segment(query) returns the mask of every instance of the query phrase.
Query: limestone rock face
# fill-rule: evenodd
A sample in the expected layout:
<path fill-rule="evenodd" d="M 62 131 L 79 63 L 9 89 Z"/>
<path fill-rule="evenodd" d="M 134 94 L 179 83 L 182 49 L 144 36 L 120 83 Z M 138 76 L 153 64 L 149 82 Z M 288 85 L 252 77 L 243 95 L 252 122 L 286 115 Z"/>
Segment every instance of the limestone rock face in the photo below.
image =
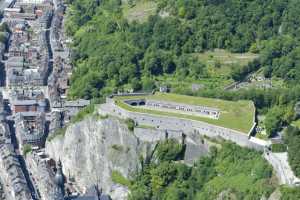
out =
<path fill-rule="evenodd" d="M 46 153 L 56 160 L 61 159 L 63 166 L 63 170 L 66 177 L 74 177 L 79 186 L 84 190 L 93 184 L 98 183 L 106 193 L 111 193 L 112 188 L 116 188 L 116 187 L 111 180 L 111 172 L 114 170 L 119 171 L 123 176 L 127 177 L 136 170 L 139 165 L 139 155 L 146 151 L 142 150 L 147 148 L 144 144 L 139 144 L 138 138 L 134 136 L 134 134 L 128 130 L 126 125 L 121 123 L 115 119 L 111 119 L 97 120 L 92 118 L 88 118 L 83 121 L 69 126 L 64 137 L 59 137 L 55 138 L 46 144 Z"/>
<path fill-rule="evenodd" d="M 64 173 L 67 178 L 74 178 L 79 187 L 83 192 L 91 185 L 96 183 L 103 188 L 103 192 L 110 194 L 112 198 L 118 200 L 125 199 L 128 192 L 127 188 L 121 186 L 112 182 L 111 175 L 113 171 L 118 171 L 125 177 L 129 177 L 140 167 L 139 160 L 141 154 L 144 158 L 150 155 L 158 141 L 165 139 L 165 134 L 164 130 L 160 130 L 143 128 L 135 128 L 134 132 L 128 130 L 127 125 L 119 120 L 114 118 L 109 118 L 100 120 L 92 117 L 88 117 L 82 121 L 71 125 L 67 128 L 65 136 L 57 137 L 46 143 L 46 153 L 52 158 L 56 160 L 61 159 Z M 187 133 L 186 144 L 186 162 L 189 163 L 203 155 L 208 153 L 209 144 L 193 133 Z M 170 132 L 169 136 L 181 140 L 181 133 Z"/>

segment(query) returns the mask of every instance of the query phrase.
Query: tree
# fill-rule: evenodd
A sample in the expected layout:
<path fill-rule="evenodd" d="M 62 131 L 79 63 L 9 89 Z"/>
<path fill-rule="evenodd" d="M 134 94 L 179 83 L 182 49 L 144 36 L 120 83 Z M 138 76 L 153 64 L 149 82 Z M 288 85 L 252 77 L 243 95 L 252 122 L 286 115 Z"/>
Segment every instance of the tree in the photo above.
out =
<path fill-rule="evenodd" d="M 144 170 L 139 172 L 132 181 L 133 185 L 131 189 L 130 199 L 161 199 L 174 200 L 178 199 L 182 200 L 193 199 L 216 199 L 225 191 L 229 191 L 227 196 L 235 196 L 239 199 L 258 199 L 263 196 L 268 197 L 274 191 L 274 187 L 269 182 L 272 176 L 272 169 L 262 157 L 260 153 L 249 149 L 243 148 L 231 143 L 223 143 L 221 151 L 215 148 L 209 156 L 202 157 L 190 167 L 184 164 L 170 160 L 166 161 L 154 160 L 145 166 Z M 174 151 L 170 148 L 163 148 L 172 151 Z M 164 142 L 159 145 L 164 145 Z"/>
<path fill-rule="evenodd" d="M 283 186 L 284 187 L 280 188 L 281 196 L 281 200 L 293 200 L 300 199 L 300 187 L 296 187 L 294 188 Z"/>
<path fill-rule="evenodd" d="M 159 161 L 168 161 L 182 159 L 183 157 L 183 155 L 184 147 L 180 144 L 174 139 L 168 139 L 164 141 L 159 143 L 156 150 L 156 155 Z"/>
<path fill-rule="evenodd" d="M 299 153 L 300 143 L 300 130 L 297 128 L 290 126 L 285 131 L 284 139 L 288 147 L 288 160 L 290 165 L 294 172 L 296 176 L 300 176 L 300 157 Z"/>
<path fill-rule="evenodd" d="M 155 87 L 155 83 L 152 79 L 148 78 L 147 79 L 146 77 L 142 79 L 142 87 L 144 91 L 152 91 Z"/>
<path fill-rule="evenodd" d="M 280 107 L 276 106 L 272 108 L 268 111 L 268 112 L 265 119 L 265 125 L 266 131 L 269 137 L 270 137 L 277 133 L 281 128 L 283 124 L 283 118 L 282 120 L 283 114 L 283 109 Z"/>

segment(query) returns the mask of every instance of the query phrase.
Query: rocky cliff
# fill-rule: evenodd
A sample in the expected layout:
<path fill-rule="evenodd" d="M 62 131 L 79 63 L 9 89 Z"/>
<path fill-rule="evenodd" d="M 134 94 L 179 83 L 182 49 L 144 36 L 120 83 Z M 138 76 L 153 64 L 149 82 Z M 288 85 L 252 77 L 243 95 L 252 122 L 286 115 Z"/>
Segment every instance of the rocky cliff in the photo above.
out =
<path fill-rule="evenodd" d="M 128 130 L 127 125 L 120 120 L 115 118 L 97 119 L 94 117 L 89 117 L 84 120 L 68 127 L 64 136 L 57 137 L 46 144 L 46 153 L 56 160 L 61 159 L 63 164 L 63 169 L 66 176 L 74 178 L 79 187 L 83 190 L 96 183 L 103 188 L 104 192 L 111 194 L 113 199 L 126 199 L 126 188 L 113 183 L 111 179 L 111 175 L 113 171 L 118 171 L 125 177 L 130 177 L 139 167 L 139 159 L 141 155 L 145 157 L 150 154 L 158 140 L 164 139 L 165 135 L 165 131 L 148 128 L 136 128 L 134 132 Z M 191 133 L 185 140 L 187 143 L 187 153 L 186 159 L 189 162 L 198 157 L 207 153 L 209 145 L 202 140 Z M 169 133 L 169 137 L 176 137 L 181 138 L 181 133 Z"/>

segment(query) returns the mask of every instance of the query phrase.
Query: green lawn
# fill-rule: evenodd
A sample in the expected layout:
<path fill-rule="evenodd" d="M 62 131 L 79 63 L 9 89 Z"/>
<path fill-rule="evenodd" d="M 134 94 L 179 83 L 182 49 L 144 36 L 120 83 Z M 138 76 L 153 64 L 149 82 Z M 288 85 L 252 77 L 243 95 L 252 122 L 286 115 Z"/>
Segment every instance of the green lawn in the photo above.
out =
<path fill-rule="evenodd" d="M 247 133 L 251 129 L 254 115 L 255 113 L 255 108 L 253 102 L 249 101 L 241 101 L 235 102 L 216 99 L 204 98 L 200 97 L 196 97 L 181 95 L 166 93 L 155 93 L 155 95 L 141 96 L 115 97 L 117 105 L 124 109 L 128 110 L 128 111 L 144 113 L 160 115 L 182 118 L 196 120 L 206 122 L 211 124 L 218 125 L 224 127 L 229 128 Z M 145 109 L 131 106 L 123 102 L 126 99 L 134 99 L 136 98 L 142 98 L 149 99 L 170 101 L 187 104 L 196 105 L 206 106 L 221 109 L 220 119 L 213 119 L 185 114 L 162 111 L 156 110 Z"/>
<path fill-rule="evenodd" d="M 137 21 L 142 22 L 146 21 L 149 16 L 155 14 L 156 10 L 156 4 L 154 1 L 148 0 L 136 0 L 132 6 L 127 3 L 124 3 L 123 7 L 122 5 L 123 10 L 123 14 L 126 19 L 131 22 L 132 21 L 136 20 Z"/>

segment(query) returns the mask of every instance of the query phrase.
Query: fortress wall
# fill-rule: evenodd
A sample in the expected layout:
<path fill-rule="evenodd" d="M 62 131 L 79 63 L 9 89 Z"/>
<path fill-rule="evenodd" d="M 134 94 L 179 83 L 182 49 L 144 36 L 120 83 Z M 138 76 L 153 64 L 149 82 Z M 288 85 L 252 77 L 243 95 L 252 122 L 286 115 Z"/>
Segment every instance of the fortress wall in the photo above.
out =
<path fill-rule="evenodd" d="M 150 129 L 142 128 L 138 128 L 138 127 L 134 129 L 134 133 L 139 139 L 143 141 L 154 142 L 166 139 L 166 137 L 165 130 L 161 129 L 154 129 L 148 128 Z M 182 133 L 181 131 L 169 130 L 168 131 L 168 138 L 182 139 Z"/>
<path fill-rule="evenodd" d="M 248 133 L 248 135 L 250 138 L 253 132 L 256 127 L 257 123 L 256 122 L 256 111 L 255 109 L 254 114 L 252 119 L 252 123 L 253 125 L 251 128 Z M 252 102 L 252 106 L 255 108 L 254 102 Z"/>
<path fill-rule="evenodd" d="M 133 119 L 137 124 L 142 125 L 152 126 L 158 129 L 169 130 L 182 131 L 186 133 L 191 132 L 197 132 L 198 134 L 212 138 L 222 138 L 236 143 L 241 146 L 252 148 L 258 150 L 263 150 L 264 146 L 260 144 L 253 142 L 249 140 L 249 136 L 245 133 L 222 127 L 198 121 L 178 118 L 174 117 L 160 116 L 148 114 L 127 111 L 117 106 L 111 101 L 105 104 L 101 105 L 99 112 L 105 114 L 116 116 L 124 119 L 129 118 Z"/>

